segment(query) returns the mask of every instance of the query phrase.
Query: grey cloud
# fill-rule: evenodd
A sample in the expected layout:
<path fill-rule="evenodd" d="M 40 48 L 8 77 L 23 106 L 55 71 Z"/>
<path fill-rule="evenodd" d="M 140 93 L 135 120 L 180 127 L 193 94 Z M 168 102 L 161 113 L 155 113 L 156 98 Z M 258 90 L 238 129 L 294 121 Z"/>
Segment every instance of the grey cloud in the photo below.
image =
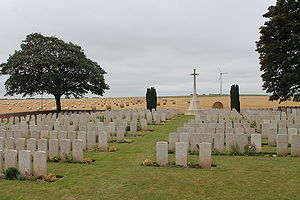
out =
<path fill-rule="evenodd" d="M 83 47 L 88 57 L 98 62 L 107 72 L 106 79 L 112 90 L 105 92 L 105 97 L 116 96 L 144 96 L 146 87 L 156 86 L 160 95 L 183 95 L 190 94 L 192 89 L 192 79 L 189 75 L 194 67 L 198 69 L 200 74 L 198 78 L 198 93 L 219 93 L 219 67 L 228 74 L 224 76 L 224 92 L 228 93 L 231 84 L 235 83 L 240 85 L 241 93 L 263 93 L 258 61 L 258 56 L 255 51 L 255 41 L 259 38 L 258 29 L 264 22 L 262 15 L 275 0 L 228 0 L 224 1 L 216 0 L 125 0 L 94 0 L 84 1 L 74 0 L 54 1 L 38 0 L 2 0 L 0 4 L 2 11 L 0 15 L 0 24 L 1 28 L 0 37 L 0 62 L 5 62 L 9 54 L 18 49 L 21 42 L 28 33 L 39 32 L 45 35 L 54 35 L 66 41 L 70 41 Z M 4 94 L 3 84 L 6 77 L 1 77 L 0 96 Z"/>

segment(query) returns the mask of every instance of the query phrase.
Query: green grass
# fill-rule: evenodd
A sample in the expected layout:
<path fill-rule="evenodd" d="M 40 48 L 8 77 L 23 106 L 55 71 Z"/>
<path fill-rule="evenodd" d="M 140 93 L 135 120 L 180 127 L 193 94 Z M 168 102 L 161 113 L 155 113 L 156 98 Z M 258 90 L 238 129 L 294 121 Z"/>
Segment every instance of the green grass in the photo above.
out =
<path fill-rule="evenodd" d="M 191 119 L 191 116 L 180 116 L 176 119 L 161 126 L 154 126 L 156 131 L 147 133 L 144 137 L 133 138 L 134 142 L 130 144 L 121 144 L 117 143 L 111 144 L 120 148 L 117 152 L 86 152 L 84 157 L 89 157 L 97 160 L 91 165 L 87 165 L 60 163 L 48 163 L 48 171 L 65 176 L 57 182 L 51 183 L 44 183 L 25 181 L 12 181 L 0 180 L 0 199 L 12 200 L 21 199 L 97 199 L 300 199 L 300 158 L 290 157 L 237 156 L 213 156 L 213 164 L 217 164 L 217 168 L 212 170 L 194 169 L 147 167 L 140 166 L 140 163 L 147 158 L 155 160 L 155 143 L 158 141 L 167 141 L 168 137 L 168 133 L 176 131 L 178 126 L 182 126 L 185 121 Z M 189 155 L 189 162 L 197 163 L 198 155 Z M 174 154 L 169 154 L 170 162 L 174 161 Z"/>

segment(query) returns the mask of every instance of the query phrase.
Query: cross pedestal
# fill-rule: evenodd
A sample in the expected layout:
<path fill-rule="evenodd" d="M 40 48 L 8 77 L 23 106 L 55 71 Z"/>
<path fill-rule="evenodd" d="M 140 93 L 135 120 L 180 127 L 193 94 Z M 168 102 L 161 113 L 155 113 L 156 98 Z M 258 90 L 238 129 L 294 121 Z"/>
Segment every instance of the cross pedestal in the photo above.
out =
<path fill-rule="evenodd" d="M 196 85 L 196 76 L 200 74 L 198 74 L 196 73 L 196 69 L 194 69 L 194 72 L 190 75 L 193 76 L 194 80 L 193 87 L 194 85 L 193 90 L 193 96 L 191 102 L 190 100 L 190 105 L 188 109 L 186 110 L 185 111 L 185 115 L 193 115 L 197 114 L 200 110 L 200 104 L 198 100 L 197 101 Z"/>

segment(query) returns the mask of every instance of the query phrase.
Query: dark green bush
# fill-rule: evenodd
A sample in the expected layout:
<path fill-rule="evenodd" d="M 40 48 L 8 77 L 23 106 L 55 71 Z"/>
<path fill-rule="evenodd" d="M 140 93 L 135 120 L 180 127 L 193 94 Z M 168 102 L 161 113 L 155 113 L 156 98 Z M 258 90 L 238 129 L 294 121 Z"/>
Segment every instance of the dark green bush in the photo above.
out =
<path fill-rule="evenodd" d="M 156 89 L 153 87 L 149 88 L 147 88 L 146 98 L 147 108 L 149 110 L 155 109 L 156 111 L 157 105 L 157 96 Z"/>
<path fill-rule="evenodd" d="M 231 105 L 231 109 L 236 109 L 238 113 L 239 111 L 240 113 L 240 107 L 239 92 L 239 86 L 237 85 L 232 85 L 231 88 L 230 93 Z"/>
<path fill-rule="evenodd" d="M 18 168 L 11 167 L 6 169 L 4 175 L 5 173 L 5 179 L 8 180 L 16 180 L 18 175 L 19 174 L 20 174 L 18 170 L 16 169 Z"/>

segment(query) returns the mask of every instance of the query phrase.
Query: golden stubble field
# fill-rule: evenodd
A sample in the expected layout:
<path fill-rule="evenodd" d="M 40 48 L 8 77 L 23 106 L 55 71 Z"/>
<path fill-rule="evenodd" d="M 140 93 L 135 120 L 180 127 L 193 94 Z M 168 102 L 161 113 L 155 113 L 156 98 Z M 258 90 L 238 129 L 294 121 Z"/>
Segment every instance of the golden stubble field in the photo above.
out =
<path fill-rule="evenodd" d="M 145 108 L 146 106 L 145 98 L 141 97 L 126 97 L 122 98 L 94 98 L 72 99 L 62 99 L 62 110 L 104 110 L 111 109 L 113 110 L 122 109 Z M 0 113 L 23 112 L 27 111 L 48 110 L 55 110 L 55 99 L 20 99 L 18 100 L 0 100 Z M 278 101 L 268 101 L 268 96 L 240 96 L 241 108 L 276 108 L 279 106 L 300 106 L 300 103 L 290 101 L 281 103 L 280 105 Z M 158 98 L 158 108 L 165 109 L 174 108 L 183 111 L 188 108 L 189 104 L 190 97 L 168 97 L 164 98 Z M 223 102 L 224 108 L 230 108 L 230 96 L 202 96 L 197 98 L 200 102 L 201 108 L 212 108 L 213 103 L 217 101 Z"/>

